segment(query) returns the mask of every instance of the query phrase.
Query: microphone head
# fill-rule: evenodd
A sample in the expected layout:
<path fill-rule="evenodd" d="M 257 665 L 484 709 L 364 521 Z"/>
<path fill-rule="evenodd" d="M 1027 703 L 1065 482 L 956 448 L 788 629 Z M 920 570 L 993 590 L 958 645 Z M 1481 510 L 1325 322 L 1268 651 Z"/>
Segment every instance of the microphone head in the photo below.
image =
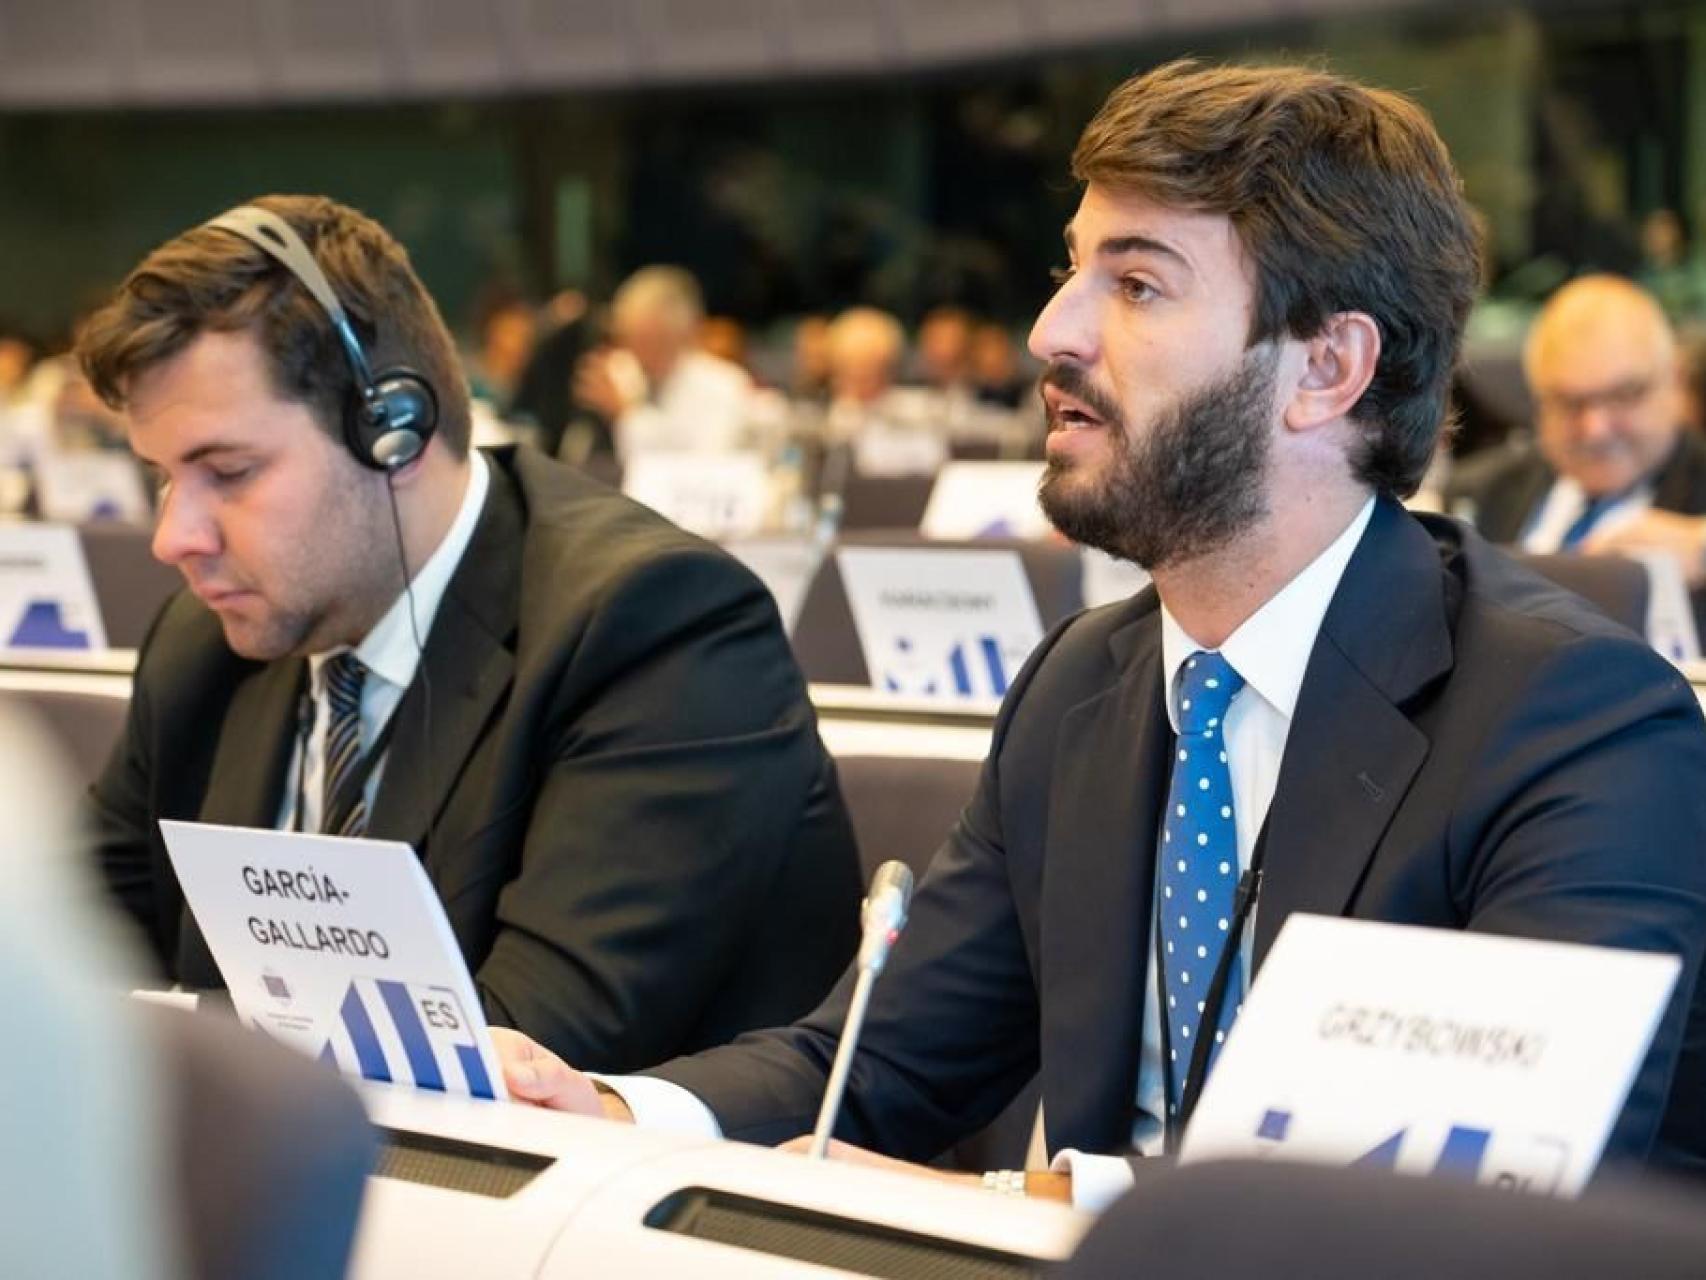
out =
<path fill-rule="evenodd" d="M 862 939 L 857 962 L 860 967 L 880 972 L 885 963 L 890 949 L 906 923 L 914 882 L 913 871 L 902 861 L 892 860 L 881 865 L 873 876 L 869 893 L 864 902 L 861 915 Z"/>
<path fill-rule="evenodd" d="M 867 905 L 873 903 L 880 897 L 891 894 L 898 895 L 901 914 L 903 919 L 909 905 L 914 886 L 914 873 L 907 864 L 899 860 L 889 860 L 879 866 L 872 878 L 871 885 L 866 901 Z"/>

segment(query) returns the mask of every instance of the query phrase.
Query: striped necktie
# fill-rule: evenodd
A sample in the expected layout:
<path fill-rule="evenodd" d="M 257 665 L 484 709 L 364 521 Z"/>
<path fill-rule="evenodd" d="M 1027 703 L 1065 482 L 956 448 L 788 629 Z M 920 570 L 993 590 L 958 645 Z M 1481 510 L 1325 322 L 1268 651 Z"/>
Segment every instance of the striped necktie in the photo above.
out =
<path fill-rule="evenodd" d="M 358 837 L 365 834 L 368 817 L 364 791 L 368 771 L 362 768 L 361 731 L 361 697 L 366 668 L 351 652 L 343 652 L 329 659 L 324 669 L 329 717 L 324 748 L 322 833 Z"/>

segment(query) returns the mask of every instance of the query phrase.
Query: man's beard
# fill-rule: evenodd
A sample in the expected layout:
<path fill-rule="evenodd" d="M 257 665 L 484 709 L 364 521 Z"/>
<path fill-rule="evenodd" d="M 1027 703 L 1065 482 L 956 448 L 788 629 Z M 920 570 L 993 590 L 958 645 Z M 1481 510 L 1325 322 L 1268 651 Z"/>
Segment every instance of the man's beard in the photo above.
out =
<path fill-rule="evenodd" d="M 1132 438 L 1115 403 L 1092 384 L 1078 365 L 1056 361 L 1046 370 L 1042 381 L 1085 403 L 1101 420 L 1111 450 L 1100 477 L 1080 461 L 1050 461 L 1038 491 L 1042 510 L 1058 530 L 1071 540 L 1155 571 L 1223 549 L 1268 513 L 1266 488 L 1277 349 L 1266 344 L 1246 352 L 1237 367 L 1223 378 L 1181 396 Z"/>

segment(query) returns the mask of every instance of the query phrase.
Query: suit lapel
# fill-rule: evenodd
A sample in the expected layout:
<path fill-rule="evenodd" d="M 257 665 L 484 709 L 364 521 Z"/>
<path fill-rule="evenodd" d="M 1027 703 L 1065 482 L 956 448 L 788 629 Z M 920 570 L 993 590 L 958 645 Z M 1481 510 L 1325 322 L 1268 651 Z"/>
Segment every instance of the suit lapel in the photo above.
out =
<path fill-rule="evenodd" d="M 1693 434 L 1685 430 L 1671 454 L 1654 479 L 1653 506 L 1659 509 L 1687 514 L 1698 514 L 1706 503 L 1706 449 Z"/>
<path fill-rule="evenodd" d="M 419 849 L 465 770 L 471 756 L 513 680 L 515 666 L 512 646 L 518 611 L 520 565 L 524 527 L 521 500 L 502 460 L 487 454 L 491 481 L 485 507 L 470 543 L 444 594 L 427 638 L 420 668 L 430 686 L 430 699 L 419 672 L 399 705 L 397 727 L 385 765 L 368 830 L 371 837 L 402 840 Z M 445 850 L 424 850 L 429 870 Z"/>
<path fill-rule="evenodd" d="M 1071 709 L 1062 719 L 1051 786 L 1041 928 L 1041 1000 L 1044 1044 L 1043 1083 L 1050 1149 L 1074 1145 L 1090 1150 L 1117 1150 L 1129 1143 L 1141 1046 L 1142 1011 L 1150 945 L 1155 844 L 1168 774 L 1169 729 L 1162 700 L 1160 627 L 1153 610 L 1111 637 L 1120 679 L 1104 693 Z"/>
<path fill-rule="evenodd" d="M 302 660 L 269 663 L 240 682 L 227 708 L 200 813 L 200 821 L 237 826 L 271 828 L 276 825 L 283 801 L 283 788 L 295 742 L 298 700 L 305 686 L 307 666 Z"/>
<path fill-rule="evenodd" d="M 1400 706 L 1452 666 L 1452 648 L 1438 548 L 1423 526 L 1383 498 L 1351 560 L 1326 615 L 1306 670 L 1266 825 L 1264 874 L 1257 912 L 1254 959 L 1258 967 L 1286 917 L 1296 910 L 1337 915 L 1348 909 L 1374 850 L 1427 754 L 1430 745 Z"/>

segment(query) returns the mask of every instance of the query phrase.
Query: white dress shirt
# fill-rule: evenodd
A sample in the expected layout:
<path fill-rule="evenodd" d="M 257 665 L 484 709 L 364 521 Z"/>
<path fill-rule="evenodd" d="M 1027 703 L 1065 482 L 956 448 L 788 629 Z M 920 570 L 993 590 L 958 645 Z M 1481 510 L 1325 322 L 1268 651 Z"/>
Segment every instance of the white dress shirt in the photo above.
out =
<path fill-rule="evenodd" d="M 1324 616 L 1374 509 L 1372 497 L 1326 549 L 1240 626 L 1219 649 L 1246 683 L 1227 711 L 1224 732 L 1233 797 L 1240 871 L 1247 869 L 1276 787 L 1299 690 Z M 695 1095 L 673 1083 L 646 1077 L 600 1077 L 623 1097 L 640 1125 L 702 1136 L 721 1136 L 714 1115 Z M 1137 1092 L 1139 1116 L 1132 1136 L 1136 1149 L 1155 1155 L 1162 1147 L 1165 1085 L 1161 1059 L 1158 988 L 1153 966 L 1148 967 Z M 1054 1156 L 1053 1169 L 1071 1172 L 1074 1205 L 1098 1212 L 1133 1183 L 1130 1166 L 1123 1157 L 1090 1155 L 1066 1148 Z M 1169 721 L 1177 733 L 1178 674 L 1187 659 L 1201 648 L 1162 605 L 1161 613 L 1163 664 Z M 1246 975 L 1250 972 L 1254 918 L 1253 913 L 1241 939 Z"/>
<path fill-rule="evenodd" d="M 1549 554 L 1559 552 L 1565 536 L 1588 505 L 1589 497 L 1576 481 L 1560 475 L 1555 481 L 1519 542 L 1522 549 L 1535 554 Z M 1593 532 L 1615 528 L 1651 508 L 1654 494 L 1651 484 L 1642 483 L 1604 510 L 1592 526 Z"/>
<path fill-rule="evenodd" d="M 617 452 L 624 462 L 642 453 L 722 453 L 739 449 L 747 423 L 752 392 L 751 380 L 739 366 L 699 350 L 685 352 L 657 387 L 646 389 L 644 374 L 632 357 L 618 363 L 613 376 L 646 399 L 621 415 L 614 427 Z"/>
<path fill-rule="evenodd" d="M 352 652 L 366 669 L 361 696 L 361 750 L 373 743 L 396 710 L 417 669 L 420 657 L 414 636 L 426 640 L 445 591 L 470 542 L 490 487 L 489 465 L 478 450 L 471 450 L 468 482 L 458 512 L 443 539 L 409 585 Z M 327 699 L 325 667 L 328 660 L 343 649 L 310 656 L 310 687 L 314 711 L 306 745 L 299 731 L 278 822 L 279 829 L 319 832 L 322 819 L 324 746 L 331 714 Z M 370 771 L 364 783 L 364 794 L 370 813 L 385 761 L 381 758 Z M 416 624 L 411 628 L 407 605 L 412 594 Z"/>
<path fill-rule="evenodd" d="M 1335 541 L 1230 635 L 1218 651 L 1247 682 L 1226 711 L 1224 734 L 1233 799 L 1240 873 L 1247 870 L 1274 794 L 1299 692 L 1323 617 L 1373 512 L 1371 498 Z M 1139 1117 L 1134 1127 L 1133 1147 L 1149 1156 L 1162 1149 L 1165 1094 L 1157 978 L 1152 964 L 1147 979 L 1137 1094 Z M 1074 1205 L 1098 1212 L 1132 1184 L 1131 1168 L 1123 1157 L 1089 1155 L 1067 1148 L 1056 1154 L 1051 1167 L 1073 1174 Z M 1191 638 L 1163 604 L 1161 611 L 1163 664 L 1169 722 L 1178 733 L 1178 676 L 1187 658 L 1204 647 Z M 1246 986 L 1251 973 L 1256 916 L 1252 911 L 1240 939 Z"/>

